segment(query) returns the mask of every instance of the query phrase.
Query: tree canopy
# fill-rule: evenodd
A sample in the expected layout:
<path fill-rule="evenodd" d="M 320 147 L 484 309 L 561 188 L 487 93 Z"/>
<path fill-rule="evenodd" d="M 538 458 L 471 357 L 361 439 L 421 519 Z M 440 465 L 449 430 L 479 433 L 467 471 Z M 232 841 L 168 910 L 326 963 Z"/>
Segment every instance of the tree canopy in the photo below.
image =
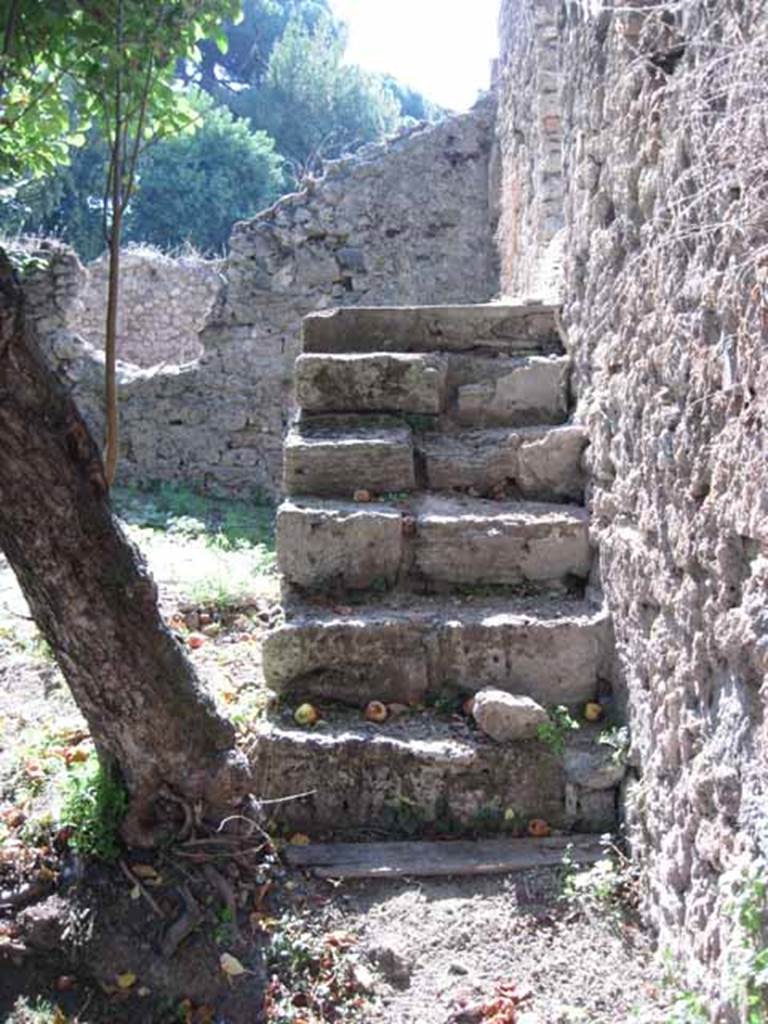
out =
<path fill-rule="evenodd" d="M 44 4 L 0 0 L 0 31 L 5 30 L 0 67 L 0 231 L 56 235 L 71 243 L 85 259 L 93 258 L 104 248 L 105 177 L 114 146 L 108 127 L 114 124 L 113 87 L 122 79 L 122 115 L 141 109 L 142 75 L 126 75 L 132 69 L 154 69 L 155 79 L 141 133 L 149 137 L 152 123 L 162 136 L 141 153 L 146 138 L 139 139 L 136 160 L 127 145 L 120 161 L 134 195 L 126 210 L 125 238 L 173 247 L 187 241 L 207 252 L 223 247 L 234 220 L 254 215 L 309 170 L 316 172 L 323 160 L 385 136 L 407 120 L 436 120 L 442 112 L 419 94 L 390 77 L 368 73 L 344 62 L 346 31 L 325 0 L 175 0 L 161 5 L 154 0 L 50 0 Z M 200 99 L 200 88 L 212 99 L 207 106 Z"/>
<path fill-rule="evenodd" d="M 286 183 L 282 160 L 275 150 L 274 140 L 264 131 L 251 131 L 245 121 L 237 120 L 226 108 L 218 107 L 204 92 L 192 100 L 200 116 L 192 131 L 164 140 L 148 149 L 139 167 L 139 186 L 130 208 L 126 228 L 126 239 L 152 243 L 169 250 L 187 241 L 204 253 L 223 251 L 233 221 L 251 216 L 277 199 L 285 190 Z"/>
<path fill-rule="evenodd" d="M 399 123 L 401 113 L 399 103 L 382 78 L 365 72 L 355 66 L 342 63 L 347 35 L 330 16 L 323 14 L 310 29 L 300 17 L 292 18 L 271 52 L 265 75 L 259 83 L 231 95 L 228 104 L 240 116 L 247 117 L 253 127 L 263 127 L 275 138 L 277 147 L 290 161 L 297 172 L 313 168 L 323 156 L 334 156 L 393 131 Z"/>

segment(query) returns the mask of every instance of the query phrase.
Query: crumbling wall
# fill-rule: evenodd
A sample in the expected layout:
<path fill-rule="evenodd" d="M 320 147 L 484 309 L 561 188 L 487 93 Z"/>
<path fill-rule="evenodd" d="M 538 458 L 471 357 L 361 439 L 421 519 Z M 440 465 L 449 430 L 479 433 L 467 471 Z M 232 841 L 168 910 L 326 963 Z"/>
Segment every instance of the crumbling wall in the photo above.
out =
<path fill-rule="evenodd" d="M 280 488 L 283 433 L 291 412 L 292 363 L 298 350 L 301 319 L 309 311 L 339 305 L 476 302 L 489 300 L 498 290 L 489 168 L 494 136 L 494 107 L 489 98 L 467 114 L 410 131 L 385 145 L 368 147 L 355 157 L 327 163 L 323 179 L 307 181 L 302 192 L 286 197 L 253 220 L 234 225 L 229 256 L 222 269 L 223 285 L 200 338 L 202 354 L 192 363 L 144 368 L 120 364 L 121 447 L 120 481 L 179 480 L 225 493 L 277 495 Z M 101 432 L 103 359 L 79 334 L 77 291 L 83 274 L 70 254 L 55 245 L 48 249 L 49 268 L 32 276 L 29 306 L 38 313 L 51 355 L 96 430 Z"/>
<path fill-rule="evenodd" d="M 222 285 L 221 272 L 223 260 L 207 260 L 193 254 L 171 257 L 149 246 L 130 246 L 121 253 L 121 297 L 117 349 L 121 360 L 143 367 L 190 362 L 201 354 L 200 333 Z M 108 278 L 108 254 L 104 254 L 87 266 L 87 275 L 73 319 L 73 326 L 94 348 L 103 349 L 104 326 Z"/>
<path fill-rule="evenodd" d="M 554 229 L 565 252 L 560 284 L 569 347 L 574 355 L 579 418 L 590 426 L 591 503 L 605 596 L 614 620 L 620 681 L 624 689 L 637 779 L 627 794 L 627 822 L 634 850 L 644 869 L 644 909 L 689 983 L 707 993 L 706 1004 L 717 1021 L 746 1020 L 746 990 L 736 964 L 750 945 L 766 945 L 766 936 L 750 936 L 736 920 L 732 886 L 750 870 L 764 873 L 768 847 L 766 676 L 768 665 L 768 268 L 768 5 L 762 0 L 671 3 L 504 0 L 500 138 L 506 187 L 500 233 L 504 292 L 525 292 L 546 277 Z M 559 121 L 560 153 L 554 157 L 555 117 Z M 563 202 L 549 206 L 547 181 Z M 552 164 L 541 160 L 552 143 Z"/>

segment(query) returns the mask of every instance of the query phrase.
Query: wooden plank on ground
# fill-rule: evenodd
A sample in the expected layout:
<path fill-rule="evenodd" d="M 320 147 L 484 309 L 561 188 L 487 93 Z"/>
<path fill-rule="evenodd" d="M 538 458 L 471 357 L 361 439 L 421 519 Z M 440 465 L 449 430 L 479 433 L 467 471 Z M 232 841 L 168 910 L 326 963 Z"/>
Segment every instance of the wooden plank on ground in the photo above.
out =
<path fill-rule="evenodd" d="M 606 854 L 597 836 L 559 836 L 538 839 L 528 838 L 498 838 L 472 841 L 468 840 L 362 843 L 333 843 L 286 847 L 285 855 L 289 864 L 309 870 L 318 877 L 355 879 L 374 878 L 398 878 L 408 876 L 434 876 L 498 874 L 561 864 L 567 848 L 573 861 L 582 864 L 594 863 Z"/>

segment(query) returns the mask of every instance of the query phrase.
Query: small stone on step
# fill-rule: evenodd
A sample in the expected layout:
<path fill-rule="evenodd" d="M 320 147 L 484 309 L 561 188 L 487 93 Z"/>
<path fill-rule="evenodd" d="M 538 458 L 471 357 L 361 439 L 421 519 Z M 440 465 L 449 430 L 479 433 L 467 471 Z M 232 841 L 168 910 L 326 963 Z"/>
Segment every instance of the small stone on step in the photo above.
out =
<path fill-rule="evenodd" d="M 489 736 L 499 742 L 510 742 L 535 738 L 539 726 L 548 720 L 546 710 L 530 697 L 509 694 L 504 691 L 488 688 L 477 693 L 474 698 L 473 715 L 480 729 Z"/>

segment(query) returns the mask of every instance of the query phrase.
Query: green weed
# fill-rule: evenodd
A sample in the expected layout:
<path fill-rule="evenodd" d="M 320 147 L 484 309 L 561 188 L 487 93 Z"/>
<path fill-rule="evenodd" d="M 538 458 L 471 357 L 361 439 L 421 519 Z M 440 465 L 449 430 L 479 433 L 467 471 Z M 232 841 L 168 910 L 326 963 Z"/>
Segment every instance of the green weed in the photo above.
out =
<path fill-rule="evenodd" d="M 727 952 L 734 984 L 733 994 L 744 1024 L 763 1024 L 768 1018 L 768 878 L 764 865 L 751 864 L 747 866 L 740 866 L 725 877 L 724 884 L 730 887 L 731 894 L 726 904 L 726 911 L 733 925 L 734 933 Z"/>
<path fill-rule="evenodd" d="M 610 835 L 605 835 L 601 840 L 606 855 L 586 869 L 576 864 L 569 849 L 564 856 L 561 898 L 589 919 L 598 920 L 616 935 L 621 935 L 625 925 L 637 909 L 639 898 L 639 876 L 636 866 L 612 843 Z"/>
<path fill-rule="evenodd" d="M 107 861 L 113 861 L 119 856 L 121 848 L 118 830 L 127 810 L 128 798 L 124 786 L 109 771 L 105 770 L 94 751 L 85 762 L 71 766 L 62 784 L 61 824 L 73 829 L 69 844 L 83 855 Z"/>
<path fill-rule="evenodd" d="M 580 725 L 571 715 L 565 705 L 559 705 L 548 708 L 548 714 L 549 720 L 538 726 L 537 733 L 537 738 L 548 747 L 556 756 L 561 756 L 565 750 L 565 740 L 569 732 L 580 729 Z"/>
<path fill-rule="evenodd" d="M 342 1024 L 364 1020 L 371 1005 L 372 975 L 352 950 L 354 940 L 345 933 L 332 932 L 322 936 L 313 934 L 302 919 L 295 915 L 287 915 L 276 925 L 265 953 L 267 973 L 270 978 L 265 996 L 264 1015 L 268 1024 L 295 1024 L 300 1020 L 333 1020 Z"/>
<path fill-rule="evenodd" d="M 130 525 L 159 530 L 191 539 L 202 538 L 213 547 L 228 551 L 261 546 L 270 552 L 274 545 L 274 508 L 259 496 L 252 502 L 230 500 L 201 494 L 186 486 L 168 483 L 163 483 L 142 489 L 130 488 L 114 488 L 113 498 L 118 514 Z"/>
<path fill-rule="evenodd" d="M 625 765 L 630 745 L 630 734 L 627 726 L 617 726 L 602 731 L 598 738 L 597 743 L 612 748 L 611 760 L 618 765 Z"/>
<path fill-rule="evenodd" d="M 37 631 L 25 633 L 12 627 L 0 627 L 0 641 L 10 644 L 13 649 L 26 655 L 35 660 L 53 663 L 54 659 L 53 651 L 45 638 Z"/>
<path fill-rule="evenodd" d="M 15 1003 L 7 1020 L 9 1024 L 58 1024 L 62 1019 L 62 1014 L 54 1004 L 46 999 L 38 998 L 31 1002 L 26 998 L 22 996 Z"/>

